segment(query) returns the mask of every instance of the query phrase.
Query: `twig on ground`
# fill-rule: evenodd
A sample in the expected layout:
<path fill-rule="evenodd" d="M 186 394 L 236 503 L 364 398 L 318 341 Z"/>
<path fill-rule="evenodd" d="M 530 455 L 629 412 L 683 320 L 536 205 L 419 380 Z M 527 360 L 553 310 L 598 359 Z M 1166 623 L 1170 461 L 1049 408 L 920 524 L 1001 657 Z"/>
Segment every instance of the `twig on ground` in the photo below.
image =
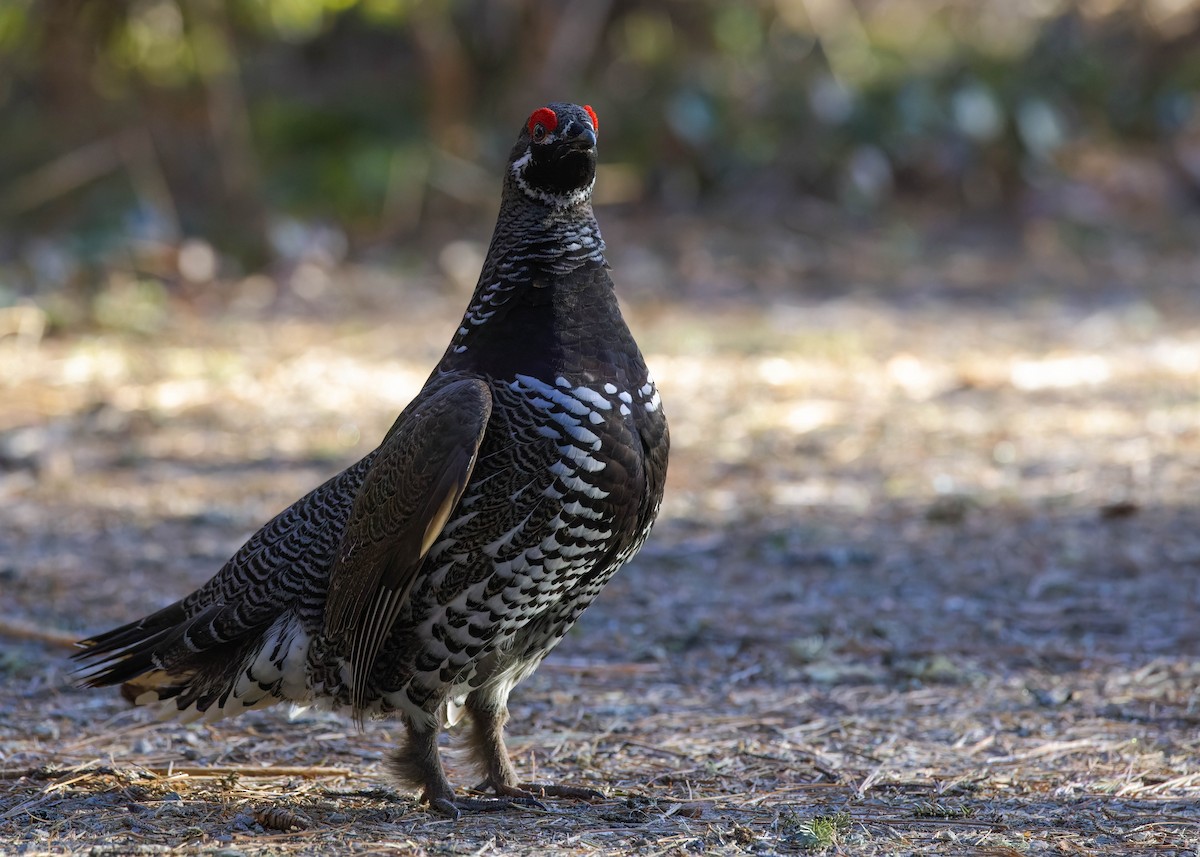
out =
<path fill-rule="evenodd" d="M 0 617 L 0 636 L 16 640 L 40 642 L 67 648 L 74 648 L 76 643 L 79 639 L 79 635 L 75 633 L 40 627 L 30 622 L 12 617 Z"/>

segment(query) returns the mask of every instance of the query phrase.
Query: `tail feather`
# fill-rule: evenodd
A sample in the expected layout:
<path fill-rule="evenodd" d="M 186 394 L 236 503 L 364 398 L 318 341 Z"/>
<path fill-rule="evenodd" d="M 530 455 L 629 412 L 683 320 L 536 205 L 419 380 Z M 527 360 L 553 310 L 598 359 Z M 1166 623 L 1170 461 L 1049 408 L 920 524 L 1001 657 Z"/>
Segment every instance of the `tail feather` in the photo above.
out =
<path fill-rule="evenodd" d="M 77 671 L 78 679 L 86 686 L 94 687 L 126 683 L 153 672 L 160 672 L 175 677 L 181 677 L 194 671 L 196 657 L 214 654 L 212 646 L 199 647 L 192 643 L 195 629 L 211 623 L 221 609 L 221 605 L 212 605 L 191 617 L 185 615 L 181 604 L 176 603 L 146 618 L 80 642 L 81 650 L 72 656 L 83 665 Z"/>
<path fill-rule="evenodd" d="M 140 653 L 143 661 L 160 645 L 163 640 L 188 619 L 181 603 L 177 602 L 147 617 L 80 641 L 76 645 L 82 649 L 71 656 L 82 665 L 75 671 L 81 683 L 90 688 L 120 683 L 150 668 L 147 664 L 130 660 Z"/>
<path fill-rule="evenodd" d="M 282 699 L 301 700 L 306 694 L 305 667 L 308 639 L 293 615 L 285 614 L 263 624 L 238 627 L 236 635 L 229 634 L 237 608 L 226 604 L 214 604 L 187 618 L 178 603 L 144 619 L 79 642 L 83 649 L 72 656 L 83 665 L 76 671 L 80 684 L 93 687 L 120 684 L 123 698 L 135 705 L 161 705 L 160 716 L 215 720 L 253 708 L 262 708 Z"/>

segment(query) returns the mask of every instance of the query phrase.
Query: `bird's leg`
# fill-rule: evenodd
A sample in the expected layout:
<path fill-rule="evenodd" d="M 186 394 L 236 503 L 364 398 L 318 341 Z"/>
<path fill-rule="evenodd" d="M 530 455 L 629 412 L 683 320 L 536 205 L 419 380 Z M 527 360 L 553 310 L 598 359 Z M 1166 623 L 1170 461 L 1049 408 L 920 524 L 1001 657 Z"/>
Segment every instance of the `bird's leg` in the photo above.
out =
<path fill-rule="evenodd" d="M 517 776 L 504 742 L 503 731 L 508 715 L 506 703 L 483 697 L 473 692 L 467 698 L 465 707 L 471 718 L 472 724 L 469 741 L 473 757 L 485 774 L 485 779 L 478 788 L 490 788 L 499 796 L 517 799 L 547 797 L 575 798 L 585 800 L 600 799 L 605 796 L 596 790 L 583 787 L 537 783 L 522 783 Z"/>
<path fill-rule="evenodd" d="M 456 818 L 459 814 L 453 788 L 444 774 L 437 745 L 439 731 L 436 725 L 424 730 L 412 722 L 407 722 L 407 738 L 393 753 L 389 761 L 389 767 L 394 775 L 406 785 L 423 788 L 421 799 L 435 810 Z"/>
<path fill-rule="evenodd" d="M 471 718 L 471 727 L 469 742 L 472 757 L 486 776 L 480 788 L 489 788 L 499 795 L 528 794 L 520 789 L 519 781 L 504 743 L 503 730 L 508 717 L 506 704 L 483 699 L 473 692 L 467 698 L 465 707 Z"/>
<path fill-rule="evenodd" d="M 528 794 L 505 795 L 492 799 L 479 799 L 456 796 L 454 789 L 445 775 L 437 745 L 438 729 L 436 725 L 423 729 L 409 721 L 407 725 L 407 740 L 391 755 L 389 768 L 405 784 L 422 788 L 421 801 L 429 804 L 431 809 L 455 819 L 464 811 L 488 812 L 506 809 L 516 804 L 541 806 Z"/>

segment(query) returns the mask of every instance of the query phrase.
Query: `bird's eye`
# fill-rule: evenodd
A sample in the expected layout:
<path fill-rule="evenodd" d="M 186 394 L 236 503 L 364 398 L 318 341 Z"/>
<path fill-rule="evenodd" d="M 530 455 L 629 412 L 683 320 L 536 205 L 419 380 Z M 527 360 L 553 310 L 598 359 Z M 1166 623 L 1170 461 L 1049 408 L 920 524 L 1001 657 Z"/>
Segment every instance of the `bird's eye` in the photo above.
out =
<path fill-rule="evenodd" d="M 557 128 L 558 122 L 557 116 L 552 109 L 544 107 L 535 111 L 530 117 L 526 126 L 531 139 L 535 142 L 542 142 L 549 134 Z"/>

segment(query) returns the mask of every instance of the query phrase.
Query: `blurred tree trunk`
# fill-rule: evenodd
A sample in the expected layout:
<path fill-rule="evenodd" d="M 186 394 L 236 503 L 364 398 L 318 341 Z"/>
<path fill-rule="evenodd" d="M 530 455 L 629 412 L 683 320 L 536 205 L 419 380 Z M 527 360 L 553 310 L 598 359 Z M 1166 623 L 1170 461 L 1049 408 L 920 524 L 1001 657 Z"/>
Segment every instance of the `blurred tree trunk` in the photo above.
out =
<path fill-rule="evenodd" d="M 418 7 L 411 21 L 411 34 L 426 71 L 424 77 L 426 113 L 426 125 L 432 146 L 460 156 L 474 156 L 471 121 L 475 102 L 469 58 L 454 28 L 451 16 L 434 4 Z"/>
<path fill-rule="evenodd" d="M 270 254 L 267 236 L 267 218 L 258 163 L 252 137 L 250 116 L 242 83 L 232 31 L 224 0 L 188 0 L 191 41 L 198 71 L 205 93 L 209 128 L 218 159 L 225 201 L 221 226 L 243 262 L 253 269 L 268 262 Z"/>
<path fill-rule="evenodd" d="M 601 43 L 612 4 L 611 0 L 569 0 L 562 7 L 549 42 L 539 79 L 541 89 L 550 93 L 547 100 L 586 100 L 582 94 L 570 94 L 563 89 L 574 90 L 583 79 L 585 69 Z"/>
<path fill-rule="evenodd" d="M 92 67 L 90 62 L 98 45 L 104 42 L 112 28 L 124 18 L 126 10 L 123 2 L 92 3 L 87 0 L 43 0 L 33 8 L 43 19 L 42 42 L 37 52 L 38 68 L 34 80 L 47 107 L 44 113 L 54 121 L 57 132 L 65 137 L 51 142 L 54 148 L 70 148 L 93 139 L 109 128 L 96 128 L 96 123 L 111 113 L 100 109 L 99 98 L 92 83 Z"/>

